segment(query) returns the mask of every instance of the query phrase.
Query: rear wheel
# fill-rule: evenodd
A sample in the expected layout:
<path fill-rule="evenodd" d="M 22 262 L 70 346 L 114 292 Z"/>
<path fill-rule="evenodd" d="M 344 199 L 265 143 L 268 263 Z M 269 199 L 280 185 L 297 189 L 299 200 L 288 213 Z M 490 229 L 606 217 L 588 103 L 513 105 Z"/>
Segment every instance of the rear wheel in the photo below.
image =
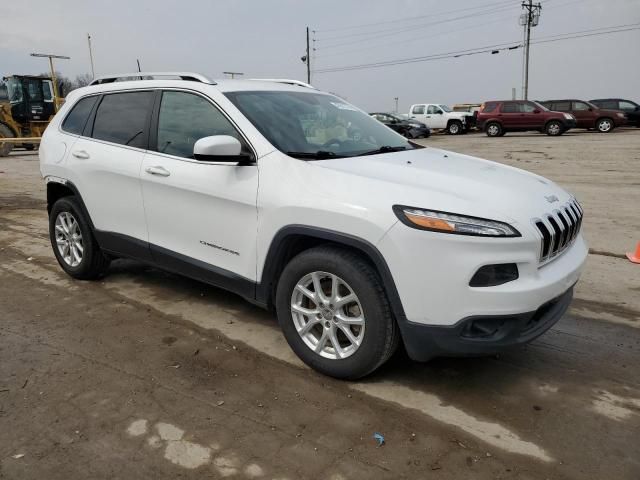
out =
<path fill-rule="evenodd" d="M 13 147 L 13 143 L 6 142 L 2 142 L 2 138 L 14 138 L 15 136 L 12 131 L 5 124 L 0 124 L 0 157 L 8 156 L 11 151 L 12 151 Z"/>
<path fill-rule="evenodd" d="M 378 275 L 371 265 L 357 253 L 334 246 L 321 246 L 306 251 L 293 258 L 285 268 L 279 280 L 276 295 L 276 305 L 279 322 L 287 341 L 296 354 L 308 365 L 323 374 L 342 379 L 357 379 L 371 373 L 391 356 L 398 344 L 398 328 L 392 316 L 387 298 Z"/>
<path fill-rule="evenodd" d="M 608 118 L 602 118 L 598 120 L 596 124 L 596 128 L 599 132 L 603 133 L 607 133 L 611 132 L 614 128 L 614 124 L 612 119 Z"/>
<path fill-rule="evenodd" d="M 562 134 L 563 132 L 563 127 L 561 123 L 561 122 L 554 120 L 552 121 L 551 121 L 546 125 L 545 130 L 546 134 L 550 136 L 558 136 Z"/>
<path fill-rule="evenodd" d="M 451 134 L 452 135 L 457 135 L 463 133 L 463 127 L 461 122 L 456 120 L 452 120 L 454 121 L 450 121 L 447 127 L 447 133 Z"/>
<path fill-rule="evenodd" d="M 52 207 L 49 218 L 50 239 L 55 256 L 63 270 L 72 277 L 79 279 L 95 279 L 101 277 L 108 268 L 110 261 L 108 257 L 104 255 L 94 237 L 88 220 L 83 213 L 76 198 L 69 196 L 57 200 Z"/>
<path fill-rule="evenodd" d="M 485 130 L 486 135 L 490 137 L 498 137 L 504 135 L 504 133 L 503 129 L 499 123 L 495 122 L 491 122 L 486 125 Z"/>

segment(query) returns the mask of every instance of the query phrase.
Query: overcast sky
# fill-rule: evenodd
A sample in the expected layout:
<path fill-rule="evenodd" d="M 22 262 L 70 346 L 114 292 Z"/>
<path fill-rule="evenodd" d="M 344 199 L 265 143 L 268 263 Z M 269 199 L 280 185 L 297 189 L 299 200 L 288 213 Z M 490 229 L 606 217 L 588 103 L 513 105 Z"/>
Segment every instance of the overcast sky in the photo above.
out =
<path fill-rule="evenodd" d="M 86 33 L 92 36 L 96 74 L 135 71 L 138 57 L 144 71 L 197 71 L 220 79 L 227 70 L 245 72 L 247 77 L 286 77 L 306 80 L 306 67 L 300 59 L 305 49 L 305 26 L 315 30 L 314 68 L 321 69 L 452 52 L 522 40 L 523 29 L 518 24 L 521 1 L 475 0 L 148 0 L 57 0 L 23 0 L 3 3 L 0 33 L 0 74 L 34 74 L 48 70 L 46 59 L 31 58 L 30 52 L 62 54 L 73 58 L 57 62 L 57 70 L 68 76 L 90 72 Z M 313 74 L 312 83 L 319 88 L 338 93 L 367 111 L 392 110 L 397 95 L 402 113 L 413 103 L 426 102 L 448 103 L 473 102 L 511 97 L 511 87 L 521 88 L 522 49 L 371 69 Z M 531 45 L 530 99 L 624 97 L 640 102 L 640 29 L 620 33 Z M 564 33 L 621 25 L 640 24 L 640 0 L 545 0 L 539 27 L 533 29 L 533 41 Z"/>

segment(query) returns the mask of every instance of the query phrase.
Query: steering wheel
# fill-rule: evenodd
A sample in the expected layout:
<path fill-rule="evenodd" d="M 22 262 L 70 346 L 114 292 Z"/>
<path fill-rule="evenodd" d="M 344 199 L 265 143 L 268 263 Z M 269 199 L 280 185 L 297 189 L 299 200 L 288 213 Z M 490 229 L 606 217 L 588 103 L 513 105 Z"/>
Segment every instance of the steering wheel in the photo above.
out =
<path fill-rule="evenodd" d="M 337 138 L 332 138 L 321 145 L 323 146 L 321 147 L 328 147 L 332 145 L 337 144 L 339 147 L 344 142 Z"/>

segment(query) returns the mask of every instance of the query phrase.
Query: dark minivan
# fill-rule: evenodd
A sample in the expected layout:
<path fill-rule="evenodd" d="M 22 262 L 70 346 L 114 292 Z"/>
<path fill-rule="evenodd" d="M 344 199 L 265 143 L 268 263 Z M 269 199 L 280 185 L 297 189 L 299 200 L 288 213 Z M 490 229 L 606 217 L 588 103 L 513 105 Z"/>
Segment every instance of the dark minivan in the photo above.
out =
<path fill-rule="evenodd" d="M 608 99 L 601 99 L 591 100 L 589 101 L 600 108 L 621 111 L 625 113 L 627 117 L 627 124 L 633 126 L 640 127 L 640 105 L 637 103 L 630 100 L 617 98 L 612 98 Z"/>
<path fill-rule="evenodd" d="M 570 99 L 562 100 L 550 100 L 538 102 L 551 110 L 570 113 L 576 118 L 577 128 L 594 129 L 600 132 L 605 133 L 611 132 L 615 128 L 626 124 L 627 120 L 625 114 L 619 111 L 600 108 L 596 105 L 582 100 Z"/>
<path fill-rule="evenodd" d="M 550 110 L 536 102 L 523 100 L 512 100 L 508 101 L 491 101 L 483 103 L 477 117 L 477 128 L 484 130 L 488 136 L 494 137 L 503 136 L 506 132 L 525 131 L 539 131 L 551 136 L 557 136 L 576 126 L 576 119 L 570 114 Z"/>

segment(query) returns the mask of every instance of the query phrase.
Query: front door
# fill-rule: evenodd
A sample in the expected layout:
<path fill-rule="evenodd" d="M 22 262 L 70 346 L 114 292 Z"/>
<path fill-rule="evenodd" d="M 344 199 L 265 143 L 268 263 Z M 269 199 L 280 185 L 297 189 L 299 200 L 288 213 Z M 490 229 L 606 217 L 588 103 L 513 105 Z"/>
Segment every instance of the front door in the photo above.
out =
<path fill-rule="evenodd" d="M 595 114 L 593 110 L 587 103 L 579 101 L 572 101 L 572 107 L 570 112 L 576 119 L 578 129 L 579 128 L 595 128 Z"/>
<path fill-rule="evenodd" d="M 210 99 L 196 93 L 177 90 L 165 90 L 158 105 L 157 125 L 152 125 L 150 147 L 144 159 L 141 174 L 143 196 L 152 254 L 158 263 L 173 270 L 191 269 L 190 275 L 215 283 L 226 280 L 242 282 L 255 281 L 258 171 L 257 164 L 241 165 L 233 163 L 198 161 L 193 158 L 193 146 L 198 139 L 214 135 L 230 135 L 236 137 L 249 149 L 245 140 L 231 122 Z M 220 283 L 222 287 L 230 286 Z"/>

